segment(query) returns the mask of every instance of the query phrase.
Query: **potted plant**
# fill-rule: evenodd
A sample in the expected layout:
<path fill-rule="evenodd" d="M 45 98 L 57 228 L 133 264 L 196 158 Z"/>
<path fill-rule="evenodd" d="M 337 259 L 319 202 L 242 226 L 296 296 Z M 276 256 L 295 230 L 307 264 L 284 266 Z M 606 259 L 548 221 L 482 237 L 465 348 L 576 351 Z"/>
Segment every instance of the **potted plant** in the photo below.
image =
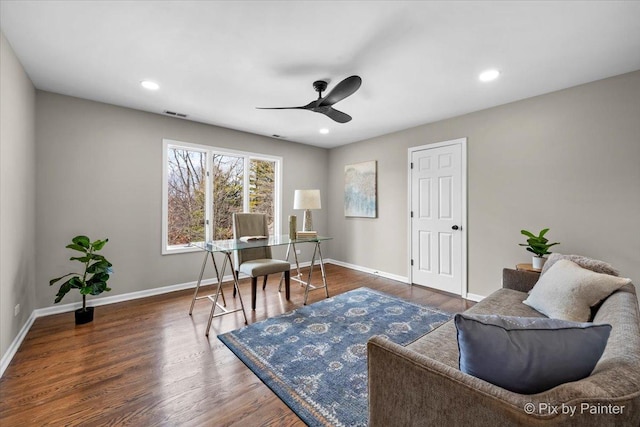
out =
<path fill-rule="evenodd" d="M 543 236 L 550 230 L 547 228 L 540 231 L 540 232 L 537 236 L 526 230 L 521 230 L 521 234 L 522 234 L 528 237 L 526 244 L 518 244 L 521 246 L 526 246 L 526 250 L 533 253 L 534 255 L 532 259 L 532 267 L 535 269 L 541 269 L 546 259 L 544 255 L 550 254 L 549 248 L 560 243 L 558 242 L 548 243 L 548 239 Z"/>
<path fill-rule="evenodd" d="M 83 324 L 93 321 L 93 315 L 94 307 L 86 307 L 86 296 L 90 294 L 93 295 L 98 295 L 103 292 L 112 290 L 106 284 L 112 273 L 112 264 L 103 256 L 96 253 L 101 250 L 108 241 L 108 239 L 92 241 L 86 236 L 80 235 L 72 238 L 72 243 L 66 246 L 66 248 L 81 252 L 82 256 L 71 257 L 70 260 L 77 261 L 84 265 L 84 271 L 81 273 L 69 273 L 65 275 L 51 280 L 49 284 L 50 286 L 59 281 L 70 276 L 60 287 L 55 299 L 55 303 L 59 303 L 66 294 L 72 289 L 79 289 L 82 296 L 82 308 L 75 311 L 75 316 L 76 324 Z"/>

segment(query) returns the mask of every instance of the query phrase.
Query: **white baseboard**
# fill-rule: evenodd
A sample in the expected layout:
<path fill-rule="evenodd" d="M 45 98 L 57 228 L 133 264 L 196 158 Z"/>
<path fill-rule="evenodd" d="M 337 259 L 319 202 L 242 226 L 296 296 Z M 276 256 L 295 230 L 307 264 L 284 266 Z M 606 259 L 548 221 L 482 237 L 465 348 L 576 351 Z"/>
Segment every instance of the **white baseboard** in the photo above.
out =
<path fill-rule="evenodd" d="M 5 353 L 0 361 L 0 378 L 1 378 L 20 346 L 34 322 L 36 317 L 33 311 L 23 326 L 16 337 L 11 344 Z"/>
<path fill-rule="evenodd" d="M 384 272 L 377 270 L 348 263 L 332 259 L 326 259 L 325 262 L 333 264 L 354 270 L 363 272 L 375 275 L 389 279 L 398 281 L 407 284 L 409 283 L 408 277 Z"/>
<path fill-rule="evenodd" d="M 35 320 L 40 317 L 69 312 L 81 308 L 82 303 L 80 302 L 66 304 L 53 306 L 34 310 L 17 335 L 0 361 L 0 379 L 12 360 Z M 186 289 L 195 288 L 197 281 L 183 283 L 140 291 L 111 296 L 107 296 L 89 300 L 87 305 L 93 307 L 101 306 L 153 296 Z M 402 282 L 407 283 L 408 279 L 404 277 L 330 259 L 326 259 L 325 262 L 364 272 Z M 213 278 L 203 279 L 202 285 L 217 284 L 217 279 Z M 311 261 L 298 263 L 301 268 L 310 267 Z M 223 277 L 223 283 L 231 281 L 233 276 L 228 275 Z M 244 275 L 239 275 L 240 279 L 248 277 Z M 291 268 L 295 269 L 295 264 L 291 264 Z M 319 260 L 316 260 L 315 265 L 319 265 Z"/>
<path fill-rule="evenodd" d="M 82 307 L 82 302 L 76 302 L 67 304 L 53 306 L 34 310 L 0 360 L 0 379 L 9 365 L 34 322 L 36 318 L 74 311 Z M 87 306 L 95 307 L 159 295 L 180 290 L 195 288 L 197 281 L 183 283 L 140 291 L 111 296 L 107 296 L 89 300 Z M 217 283 L 217 279 L 214 278 L 202 279 L 202 286 Z M 223 283 L 232 281 L 233 279 L 231 275 L 223 276 Z M 298 264 L 302 268 L 310 266 L 310 261 Z M 248 277 L 242 274 L 238 277 L 241 279 Z M 291 268 L 295 269 L 295 264 L 291 264 Z M 317 260 L 315 264 L 320 264 Z"/>
<path fill-rule="evenodd" d="M 171 292 L 188 289 L 192 289 L 196 287 L 197 281 L 189 282 L 161 287 L 147 290 L 133 292 L 112 296 L 107 296 L 90 300 L 87 305 L 94 307 L 111 304 L 159 295 Z M 67 304 L 39 309 L 34 310 L 35 318 L 68 312 L 81 308 L 82 304 L 81 302 Z M 201 286 L 217 284 L 217 278 L 206 278 L 202 280 Z M 232 275 L 227 275 L 223 277 L 223 283 L 229 282 L 233 280 Z M 310 261 L 299 263 L 300 267 L 309 267 Z M 239 279 L 247 278 L 249 276 L 240 273 Z M 295 264 L 292 264 L 291 269 L 295 268 Z"/>
<path fill-rule="evenodd" d="M 348 263 L 332 259 L 326 259 L 325 262 L 341 266 L 347 268 L 371 274 L 376 275 L 408 284 L 409 284 L 409 279 L 405 276 L 396 275 L 391 273 L 382 272 L 377 270 Z M 485 296 L 469 293 L 468 293 L 463 298 L 476 302 L 483 300 Z"/>
<path fill-rule="evenodd" d="M 467 293 L 465 299 L 470 300 L 475 302 L 479 302 L 485 298 L 485 297 L 480 295 L 469 293 Z"/>
<path fill-rule="evenodd" d="M 167 286 L 117 295 L 113 296 L 108 296 L 89 300 L 87 306 L 95 307 L 143 298 L 167 293 L 196 287 L 197 281 L 185 283 Z M 73 311 L 82 307 L 81 302 L 67 304 L 39 309 L 34 310 L 35 318 Z M 203 279 L 201 286 L 218 283 L 216 279 Z M 231 280 L 231 276 L 225 276 L 223 283 L 228 280 Z"/>
<path fill-rule="evenodd" d="M 76 302 L 67 304 L 53 306 L 34 310 L 31 314 L 29 318 L 11 344 L 9 348 L 2 358 L 0 364 L 0 378 L 11 361 L 34 322 L 37 318 L 46 316 L 74 311 L 82 307 L 82 302 Z M 108 296 L 89 300 L 87 306 L 95 307 L 143 298 L 196 287 L 197 281 L 190 282 L 146 290 L 128 293 L 112 296 Z M 203 280 L 201 285 L 217 284 L 217 279 L 212 278 Z M 223 283 L 232 280 L 232 276 L 228 275 L 223 278 Z"/>

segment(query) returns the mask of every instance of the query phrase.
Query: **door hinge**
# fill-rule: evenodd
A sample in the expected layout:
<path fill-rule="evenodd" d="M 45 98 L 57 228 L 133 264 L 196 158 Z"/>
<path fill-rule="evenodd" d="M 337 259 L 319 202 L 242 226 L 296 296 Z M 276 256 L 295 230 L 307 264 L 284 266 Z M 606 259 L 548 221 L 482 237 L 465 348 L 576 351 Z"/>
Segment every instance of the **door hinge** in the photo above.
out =
<path fill-rule="evenodd" d="M 411 260 L 411 266 L 415 265 L 414 264 L 414 260 L 412 258 Z"/>
<path fill-rule="evenodd" d="M 410 212 L 410 217 L 413 218 L 414 214 L 413 216 L 413 211 Z"/>
<path fill-rule="evenodd" d="M 413 169 L 414 168 L 414 164 L 412 161 L 410 164 L 410 168 Z"/>

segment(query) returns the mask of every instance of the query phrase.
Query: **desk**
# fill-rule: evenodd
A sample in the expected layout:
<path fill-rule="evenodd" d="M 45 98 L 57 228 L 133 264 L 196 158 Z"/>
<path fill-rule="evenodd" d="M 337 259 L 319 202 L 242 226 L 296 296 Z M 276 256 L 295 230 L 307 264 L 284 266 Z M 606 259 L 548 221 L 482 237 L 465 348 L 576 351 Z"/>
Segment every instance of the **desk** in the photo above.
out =
<path fill-rule="evenodd" d="M 231 255 L 234 251 L 253 248 L 282 246 L 287 245 L 287 253 L 286 260 L 288 261 L 292 247 L 295 257 L 297 275 L 293 279 L 306 286 L 304 304 L 306 304 L 309 290 L 325 289 L 326 297 L 329 297 L 322 255 L 320 245 L 323 241 L 331 240 L 331 238 L 319 236 L 313 238 L 295 239 L 290 239 L 288 235 L 269 236 L 269 239 L 255 240 L 246 242 L 234 239 L 192 243 L 191 245 L 202 249 L 205 253 L 200 273 L 194 293 L 189 313 L 191 316 L 196 300 L 205 299 L 212 301 L 212 307 L 207 325 L 206 334 L 208 336 L 213 317 L 221 316 L 242 310 L 246 325 L 248 323 L 242 299 L 239 290 L 238 279 Z M 222 289 L 222 281 L 227 264 L 231 267 L 234 290 L 238 295 L 241 308 L 227 311 L 225 298 Z M 307 281 L 302 281 L 295 244 L 311 243 L 315 245 Z M 209 258 L 211 259 L 215 270 L 217 282 L 215 293 L 204 296 L 198 296 L 198 294 L 205 268 Z M 319 258 L 322 275 L 323 286 L 313 286 L 310 281 L 317 254 Z M 218 268 L 214 255 L 217 252 L 224 255 L 222 267 Z M 290 299 L 290 291 L 287 287 L 285 291 L 286 299 Z M 221 296 L 223 303 L 221 306 L 218 301 Z M 216 307 L 220 309 L 220 313 L 215 314 Z M 279 292 L 283 283 L 281 278 Z M 256 290 L 252 288 L 252 294 Z"/>

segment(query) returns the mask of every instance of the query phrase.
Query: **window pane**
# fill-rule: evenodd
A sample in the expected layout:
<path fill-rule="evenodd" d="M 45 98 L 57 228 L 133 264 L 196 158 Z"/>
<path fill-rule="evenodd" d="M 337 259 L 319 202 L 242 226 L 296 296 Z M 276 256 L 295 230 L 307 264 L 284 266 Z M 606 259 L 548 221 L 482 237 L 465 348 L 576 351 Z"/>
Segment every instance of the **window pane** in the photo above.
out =
<path fill-rule="evenodd" d="M 213 239 L 217 240 L 222 239 L 233 239 L 232 218 L 233 212 L 243 212 L 243 192 L 244 158 L 232 156 L 213 154 L 213 222 L 214 226 L 213 235 Z"/>
<path fill-rule="evenodd" d="M 177 148 L 168 148 L 168 245 L 185 245 L 192 241 L 205 241 L 205 189 L 206 153 Z"/>
<path fill-rule="evenodd" d="M 249 204 L 250 212 L 266 213 L 269 227 L 269 234 L 274 234 L 274 219 L 275 165 L 274 161 L 250 159 L 249 192 Z"/>

